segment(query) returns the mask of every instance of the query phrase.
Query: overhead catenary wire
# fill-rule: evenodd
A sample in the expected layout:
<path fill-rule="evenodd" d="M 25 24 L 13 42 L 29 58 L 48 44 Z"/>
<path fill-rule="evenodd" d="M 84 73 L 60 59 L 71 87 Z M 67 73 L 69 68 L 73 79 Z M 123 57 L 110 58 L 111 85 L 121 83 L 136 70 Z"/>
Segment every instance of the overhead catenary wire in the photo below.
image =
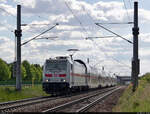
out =
<path fill-rule="evenodd" d="M 101 24 L 120 24 L 118 25 L 123 24 L 133 24 L 133 22 L 121 22 L 123 23 L 119 22 L 121 23 L 113 22 L 111 23 L 98 23 Z"/>
<path fill-rule="evenodd" d="M 118 23 L 120 22 L 115 22 L 103 23 L 98 23 L 101 24 L 132 24 L 134 23 L 130 21 L 128 22 L 122 22 Z M 83 11 L 86 12 L 86 13 L 88 16 L 93 22 L 94 23 L 96 22 L 94 20 L 90 15 L 85 9 L 85 8 L 82 7 Z"/>
<path fill-rule="evenodd" d="M 29 26 L 30 27 L 30 30 L 24 32 L 29 32 L 30 34 L 31 32 L 33 33 L 32 31 L 33 31 L 33 28 L 35 32 L 40 32 L 44 30 L 41 30 L 43 27 L 46 27 L 47 28 L 48 26 L 56 23 L 59 23 L 58 19 L 60 19 L 60 17 L 55 18 L 53 21 L 52 24 L 49 24 L 49 22 L 46 22 L 46 23 L 44 22 L 43 23 L 29 23 L 29 24 L 25 24 L 25 23 L 20 26 L 28 27 Z M 44 17 L 40 15 L 40 16 L 39 15 L 37 16 L 38 18 L 43 19 L 49 21 L 48 16 L 47 17 Z M 43 27 L 38 27 L 38 26 L 42 26 L 43 25 Z M 54 12 L 57 13 L 57 10 Z M 25 30 L 25 28 L 23 30 Z M 38 27 L 38 28 L 37 28 Z M 32 29 L 32 30 L 31 29 Z M 40 29 L 40 30 L 39 29 Z"/>
<path fill-rule="evenodd" d="M 125 1 L 126 0 L 123 0 L 125 11 L 126 9 L 126 13 L 129 21 L 130 21 L 130 17 L 128 11 Z"/>
<path fill-rule="evenodd" d="M 16 16 L 10 13 L 4 9 L 2 8 L 0 8 L 0 10 L 15 18 L 16 20 Z M 8 27 L 2 23 L 0 23 L 0 24 L 5 26 L 6 27 L 8 31 L 13 32 L 15 32 Z"/>
<path fill-rule="evenodd" d="M 86 39 L 97 38 L 110 38 L 119 37 L 117 36 L 104 36 L 102 37 L 86 37 Z"/>
<path fill-rule="evenodd" d="M 21 26 L 31 26 L 32 25 L 32 26 L 45 25 L 50 25 L 52 24 L 21 24 Z"/>
<path fill-rule="evenodd" d="M 94 23 L 95 23 L 93 19 L 87 11 L 82 7 L 83 11 L 84 10 L 88 16 L 93 22 Z M 134 22 L 125 22 L 123 23 L 119 23 L 122 24 L 132 24 Z M 120 64 L 122 64 L 129 68 L 131 68 L 131 67 L 123 63 Z M 118 60 L 112 57 L 112 59 L 116 61 L 116 62 L 120 62 Z M 102 51 L 105 55 L 105 56 L 109 57 L 108 56 L 104 51 Z M 120 24 L 118 23 L 109 23 L 112 24 Z M 92 41 L 94 42 L 95 41 L 91 40 Z M 103 24 L 105 24 L 104 22 Z M 96 46 L 98 46 L 97 44 Z M 108 24 L 108 23 L 107 22 L 107 24 Z M 111 37 L 111 36 L 110 35 L 110 37 Z M 116 37 L 117 37 L 117 36 L 116 35 Z M 96 38 L 96 37 L 95 36 L 95 38 Z M 109 37 L 108 36 L 108 38 L 109 38 Z M 90 39 L 90 38 L 89 37 L 89 39 Z"/>
<path fill-rule="evenodd" d="M 59 37 L 56 36 L 52 37 L 44 37 L 33 39 L 35 40 L 44 39 L 48 39 L 57 38 Z"/>
<path fill-rule="evenodd" d="M 96 42 L 92 39 L 90 39 L 94 44 L 95 42 L 95 46 L 100 50 L 101 50 L 102 54 L 103 52 L 104 54 L 107 58 L 109 58 L 111 57 L 107 55 L 109 54 L 105 53 L 105 51 L 101 48 L 103 47 L 100 48 Z M 130 66 L 125 64 L 126 63 L 121 62 L 113 57 L 110 58 L 114 61 L 115 61 L 120 64 L 123 65 L 128 68 L 131 69 L 131 67 Z"/>
<path fill-rule="evenodd" d="M 56 23 L 53 27 L 51 27 L 38 35 L 25 42 L 21 44 L 21 46 L 26 44 L 27 43 L 31 41 L 44 34 L 52 29 L 56 26 L 60 24 Z"/>
<path fill-rule="evenodd" d="M 129 0 L 130 7 L 132 10 L 132 7 L 131 0 Z"/>
<path fill-rule="evenodd" d="M 84 9 L 86 8 L 82 7 L 82 9 L 92 21 L 92 23 L 95 27 L 95 24 L 94 19 L 90 16 L 89 12 L 86 12 L 88 11 Z M 92 28 L 93 28 L 93 27 L 92 26 Z"/>
<path fill-rule="evenodd" d="M 96 25 L 108 31 L 108 32 L 112 32 L 110 33 L 114 34 L 119 37 L 125 40 L 131 44 L 133 44 L 133 42 L 132 42 L 129 40 L 128 40 L 120 35 L 119 35 L 116 33 L 106 28 L 98 23 L 95 23 Z"/>
<path fill-rule="evenodd" d="M 123 51 L 118 51 L 118 55 L 122 55 L 122 53 L 119 53 Z M 129 48 L 130 47 L 125 48 L 127 47 L 124 47 L 125 50 L 131 50 L 127 48 Z M 124 46 L 119 43 L 116 44 L 120 45 L 123 49 L 123 47 L 121 46 Z M 107 44 L 108 40 L 107 41 L 106 43 L 104 39 L 103 42 Z M 119 56 L 120 58 L 122 57 L 120 56 Z M 109 45 L 110 47 L 110 44 Z M 107 47 L 107 46 L 106 45 L 106 47 Z"/>
<path fill-rule="evenodd" d="M 83 27 L 82 23 L 77 17 L 72 10 L 66 1 L 64 1 L 66 6 L 75 18 L 79 23 L 83 30 L 86 34 L 88 33 L 86 29 Z"/>
<path fill-rule="evenodd" d="M 52 25 L 50 24 L 27 24 L 28 26 L 32 25 L 33 26 L 44 25 L 49 26 L 47 25 Z M 48 20 L 48 16 L 46 17 L 44 17 L 40 15 L 36 16 L 41 19 Z M 52 24 L 59 23 L 58 21 L 59 17 L 53 20 L 54 23 Z M 56 1 L 57 0 L 53 1 L 56 3 L 54 4 L 57 4 Z M 55 10 L 56 15 L 57 14 L 57 10 Z M 25 25 L 26 25 L 26 24 L 25 23 Z"/>
<path fill-rule="evenodd" d="M 70 11 L 78 22 L 79 22 L 80 25 L 83 29 L 86 34 L 87 32 L 87 30 L 83 27 L 82 23 L 76 16 L 69 6 L 65 0 L 65 4 Z"/>
<path fill-rule="evenodd" d="M 16 15 L 14 15 L 11 13 L 10 13 L 6 10 L 2 8 L 0 8 L 0 10 L 6 13 L 11 16 L 16 20 Z M 22 21 L 24 22 L 23 19 Z"/>
<path fill-rule="evenodd" d="M 130 8 L 131 9 L 133 10 L 132 3 L 131 5 L 131 0 L 129 0 Z M 131 20 L 133 20 L 132 14 L 131 16 L 130 14 Z"/>
<path fill-rule="evenodd" d="M 104 53 L 105 56 L 109 58 L 108 54 L 106 53 L 105 52 L 102 48 L 103 47 L 100 48 L 96 42 L 95 42 L 91 39 L 92 42 L 96 44 L 94 45 L 99 48 L 97 49 L 100 49 L 102 53 Z M 121 62 L 113 57 L 110 58 L 115 61 L 116 61 L 116 62 L 121 64 L 131 69 L 131 67 Z"/>
<path fill-rule="evenodd" d="M 14 17 L 15 19 L 16 17 L 16 16 L 10 13 L 4 9 L 2 8 L 0 8 L 0 10 Z"/>
<path fill-rule="evenodd" d="M 114 58 L 112 56 L 112 59 L 116 61 L 121 64 L 122 64 L 131 69 L 131 67 L 121 62 L 120 62 Z M 94 23 L 95 23 L 93 19 L 89 14 L 89 13 L 84 10 L 86 9 L 83 9 L 88 15 L 91 19 L 91 21 L 92 19 Z M 121 36 L 121 37 L 126 40 L 130 43 L 131 43 L 133 42 L 129 41 Z M 109 57 L 108 56 L 104 51 L 102 51 L 105 55 L 105 56 Z M 120 37 L 120 35 L 119 35 L 115 33 L 116 36 Z M 99 45 L 97 44 L 94 46 L 98 46 Z M 130 23 L 132 22 L 127 22 Z M 94 42 L 92 39 L 91 40 Z M 111 32 L 112 34 L 112 31 Z M 113 31 L 113 33 L 114 33 L 114 32 Z M 100 47 L 98 47 L 98 48 L 99 48 Z"/>
<path fill-rule="evenodd" d="M 82 9 L 86 12 L 89 17 L 89 19 L 90 17 L 92 21 L 98 26 L 99 26 L 104 29 L 110 32 L 123 39 L 132 44 L 133 44 L 129 39 L 128 41 L 125 37 L 124 39 L 121 35 L 119 35 L 116 33 L 106 28 L 101 25 L 99 24 L 101 23 L 95 23 L 93 19 L 87 11 L 82 7 Z M 126 23 L 131 24 L 133 22 L 128 22 Z"/>

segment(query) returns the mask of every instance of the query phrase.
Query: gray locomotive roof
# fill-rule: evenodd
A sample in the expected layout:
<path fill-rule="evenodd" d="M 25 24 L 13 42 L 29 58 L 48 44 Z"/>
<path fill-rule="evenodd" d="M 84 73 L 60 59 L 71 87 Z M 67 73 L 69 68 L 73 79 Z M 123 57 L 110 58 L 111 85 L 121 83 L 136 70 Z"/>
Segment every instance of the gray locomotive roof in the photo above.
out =
<path fill-rule="evenodd" d="M 68 56 L 58 56 L 54 58 L 45 59 L 48 60 L 68 60 L 72 65 L 73 63 L 70 57 Z"/>

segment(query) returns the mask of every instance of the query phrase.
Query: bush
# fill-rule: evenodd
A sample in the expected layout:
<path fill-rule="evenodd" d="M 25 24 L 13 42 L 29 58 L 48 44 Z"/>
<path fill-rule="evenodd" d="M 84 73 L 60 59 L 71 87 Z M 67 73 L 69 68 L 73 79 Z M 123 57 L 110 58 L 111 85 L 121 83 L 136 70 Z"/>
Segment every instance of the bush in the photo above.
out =
<path fill-rule="evenodd" d="M 144 80 L 150 83 L 150 73 L 147 73 L 143 75 L 140 80 Z"/>

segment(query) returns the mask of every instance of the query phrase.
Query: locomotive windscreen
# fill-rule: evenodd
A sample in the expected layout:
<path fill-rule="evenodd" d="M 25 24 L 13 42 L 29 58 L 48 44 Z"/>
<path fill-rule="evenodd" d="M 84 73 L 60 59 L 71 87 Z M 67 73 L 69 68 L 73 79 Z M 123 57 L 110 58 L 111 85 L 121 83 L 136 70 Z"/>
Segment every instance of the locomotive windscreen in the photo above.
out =
<path fill-rule="evenodd" d="M 61 70 L 66 70 L 67 69 L 66 65 L 67 67 L 67 62 L 62 60 L 61 61 L 53 60 L 48 61 L 50 60 L 46 61 L 46 70 L 58 70 L 63 71 Z"/>

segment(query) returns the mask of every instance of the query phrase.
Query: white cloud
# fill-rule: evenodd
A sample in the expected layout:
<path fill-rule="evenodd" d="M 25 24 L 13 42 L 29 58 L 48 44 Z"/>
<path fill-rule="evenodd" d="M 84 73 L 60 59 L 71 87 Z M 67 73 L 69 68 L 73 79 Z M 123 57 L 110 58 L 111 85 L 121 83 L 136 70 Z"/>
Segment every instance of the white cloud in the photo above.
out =
<path fill-rule="evenodd" d="M 0 2 L 5 3 L 7 3 L 7 0 L 0 0 Z"/>
<path fill-rule="evenodd" d="M 5 17 L 6 15 L 9 16 L 7 15 L 11 16 L 9 15 L 13 16 L 11 15 L 15 16 L 16 14 L 16 9 L 10 5 L 8 5 L 1 3 L 0 6 L 1 10 L 0 8 L 0 11 Z"/>
<path fill-rule="evenodd" d="M 17 1 L 19 0 L 13 0 L 18 4 L 20 4 L 26 7 L 35 8 L 36 2 L 36 0 L 21 0 Z"/>
<path fill-rule="evenodd" d="M 149 16 L 150 12 L 150 11 L 143 9 L 139 9 L 139 13 L 140 21 L 144 23 L 148 23 L 147 22 L 149 23 L 150 19 L 150 14 Z"/>
<path fill-rule="evenodd" d="M 57 21 L 60 25 L 40 37 L 51 36 L 58 36 L 59 38 L 55 40 L 35 40 L 27 44 L 22 47 L 22 60 L 26 59 L 33 63 L 38 63 L 43 64 L 45 59 L 51 57 L 62 55 L 68 55 L 67 49 L 72 48 L 76 48 L 81 50 L 75 54 L 73 58 L 79 58 L 85 61 L 89 57 L 92 65 L 96 64 L 99 60 L 105 60 L 99 65 L 100 69 L 102 65 L 109 66 L 106 70 L 116 72 L 122 72 L 119 74 L 125 75 L 130 73 L 129 69 L 126 68 L 124 69 L 117 66 L 120 63 L 114 62 L 113 58 L 115 58 L 123 63 L 125 63 L 130 66 L 131 65 L 132 51 L 132 46 L 125 41 L 120 38 L 104 39 L 92 39 L 95 41 L 84 40 L 86 36 L 92 37 L 113 35 L 97 27 L 94 23 L 97 22 L 124 22 L 129 21 L 125 10 L 122 2 L 114 2 L 116 1 L 108 2 L 109 1 L 102 2 L 102 1 L 91 4 L 83 1 L 71 0 L 67 0 L 67 2 L 75 16 L 75 18 L 65 4 L 64 0 L 12 0 L 16 3 L 20 3 L 22 6 L 22 20 L 32 25 L 23 27 L 22 26 L 23 32 L 22 42 L 26 41 L 35 36 L 54 25 Z M 8 38 L 3 38 L 2 39 L 0 35 L 0 49 L 3 50 L 0 55 L 0 57 L 8 61 L 13 61 L 14 49 L 14 45 L 13 41 Z M 150 42 L 149 38 L 150 34 L 142 32 L 139 37 L 140 37 L 141 42 L 145 42 L 143 43 L 139 53 L 141 57 L 145 60 L 150 54 L 148 50 L 149 48 L 148 43 L 145 47 L 145 43 Z M 106 27 L 118 33 L 118 34 L 122 34 L 126 38 L 132 40 L 132 26 L 129 31 L 128 26 L 104 25 Z M 139 22 L 149 23 L 150 18 L 149 15 L 149 10 L 139 9 Z M 13 5 L 8 5 L 6 1 L 4 0 L 2 4 L 0 4 L 0 8 L 7 9 L 5 10 L 13 15 L 16 15 L 16 6 L 14 9 Z M 6 24 L 8 24 L 11 28 L 15 28 L 9 25 L 13 25 L 15 26 L 14 22 L 10 23 L 8 18 L 6 17 L 8 14 L 4 12 L 0 14 L 5 18 L 3 19 L 7 18 Z M 143 70 L 143 68 L 148 68 L 148 65 L 144 66 L 145 61 L 142 60 L 142 72 L 145 72 L 149 70 Z M 130 9 L 128 10 L 129 16 L 133 16 L 133 10 Z M 51 24 L 48 26 L 44 25 L 40 25 L 34 26 L 31 24 Z M 5 27 L 1 27 L 0 32 L 5 31 Z M 144 48 L 147 46 L 147 49 Z"/>
<path fill-rule="evenodd" d="M 0 36 L 0 47 L 1 53 L 0 54 L 0 58 L 2 58 L 6 61 L 9 62 L 13 62 L 14 60 L 14 43 L 11 39 L 10 41 L 10 38 Z"/>

